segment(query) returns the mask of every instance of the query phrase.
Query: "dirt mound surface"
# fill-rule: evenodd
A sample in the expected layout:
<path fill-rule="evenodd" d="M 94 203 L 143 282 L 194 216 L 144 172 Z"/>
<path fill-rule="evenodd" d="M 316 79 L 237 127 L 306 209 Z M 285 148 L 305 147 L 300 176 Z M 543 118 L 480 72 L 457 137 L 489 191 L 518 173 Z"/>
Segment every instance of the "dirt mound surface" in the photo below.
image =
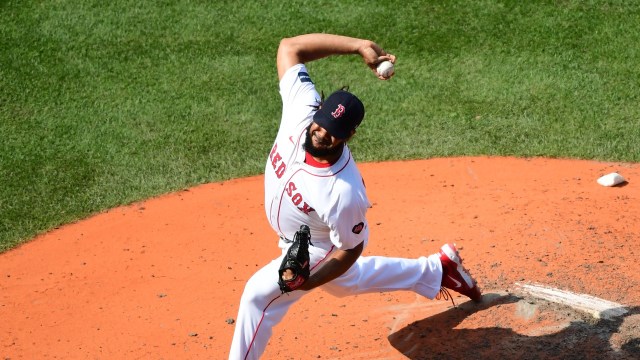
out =
<path fill-rule="evenodd" d="M 373 205 L 369 217 L 372 238 L 364 254 L 409 257 L 434 253 L 444 242 L 457 242 L 463 259 L 487 294 L 480 305 L 455 296 L 456 308 L 448 301 L 433 301 L 408 293 L 378 293 L 337 299 L 320 290 L 312 293 L 296 304 L 275 331 L 264 359 L 397 359 L 482 358 L 563 359 L 640 357 L 640 274 L 638 267 L 640 236 L 640 165 L 569 160 L 472 157 L 360 164 Z M 263 208 L 262 176 L 209 184 L 116 209 L 50 232 L 0 256 L 0 355 L 3 359 L 66 358 L 152 358 L 157 359 L 226 358 L 243 284 L 257 268 L 278 255 L 277 240 L 266 221 Z M 517 284 L 539 284 L 620 304 L 625 313 L 609 317 L 599 317 L 566 304 L 526 294 Z M 595 179 L 612 172 L 620 173 L 628 181 L 615 187 L 600 186 Z"/>

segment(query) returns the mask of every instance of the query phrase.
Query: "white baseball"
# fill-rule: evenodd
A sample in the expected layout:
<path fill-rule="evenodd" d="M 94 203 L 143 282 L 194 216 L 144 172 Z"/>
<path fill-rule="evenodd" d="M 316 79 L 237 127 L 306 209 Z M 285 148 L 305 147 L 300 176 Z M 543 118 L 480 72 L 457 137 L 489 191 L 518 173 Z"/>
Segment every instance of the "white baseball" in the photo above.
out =
<path fill-rule="evenodd" d="M 394 64 L 390 61 L 384 61 L 377 65 L 377 73 L 381 76 L 385 78 L 390 78 L 394 73 Z"/>

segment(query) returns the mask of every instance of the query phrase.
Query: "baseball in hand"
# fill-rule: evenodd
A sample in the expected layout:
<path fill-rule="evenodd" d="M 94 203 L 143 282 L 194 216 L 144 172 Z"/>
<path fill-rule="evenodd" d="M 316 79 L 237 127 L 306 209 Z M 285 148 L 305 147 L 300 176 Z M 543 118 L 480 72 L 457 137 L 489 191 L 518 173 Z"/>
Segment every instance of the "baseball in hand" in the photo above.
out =
<path fill-rule="evenodd" d="M 389 78 L 394 75 L 394 64 L 390 61 L 384 61 L 377 65 L 377 73 L 381 76 L 388 79 Z"/>

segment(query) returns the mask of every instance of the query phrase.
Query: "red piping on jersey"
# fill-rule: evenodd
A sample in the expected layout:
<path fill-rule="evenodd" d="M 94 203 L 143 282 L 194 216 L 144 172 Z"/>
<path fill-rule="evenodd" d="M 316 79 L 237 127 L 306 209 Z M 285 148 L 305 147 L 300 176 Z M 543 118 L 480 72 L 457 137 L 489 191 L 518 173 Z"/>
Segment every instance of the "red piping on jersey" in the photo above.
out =
<path fill-rule="evenodd" d="M 320 175 L 314 174 L 304 169 L 299 169 L 295 172 L 290 177 L 285 184 L 289 184 L 289 182 L 298 171 L 304 171 L 314 176 L 321 177 L 330 177 L 336 175 L 346 168 L 352 159 L 350 151 L 348 154 L 348 158 L 343 166 L 338 170 L 334 173 L 329 175 Z M 284 193 L 286 190 L 286 185 L 284 186 L 280 197 L 280 201 L 277 212 L 277 221 L 278 231 L 283 235 L 280 224 L 280 210 L 282 206 L 282 202 L 284 198 Z M 300 143 L 306 131 L 306 127 L 298 136 L 298 138 L 295 144 L 295 149 L 296 149 L 292 155 L 291 159 L 295 159 L 296 155 L 300 148 Z M 273 198 L 269 208 L 271 213 L 273 206 Z M 289 140 L 293 140 L 291 136 Z M 269 214 L 269 218 L 272 216 Z"/>
<path fill-rule="evenodd" d="M 298 138 L 296 142 L 293 141 L 293 137 L 291 136 L 290 135 L 289 139 L 294 145 L 295 150 L 291 158 L 291 159 L 295 159 L 295 157 L 298 151 L 299 147 L 300 141 L 302 137 L 305 132 L 305 130 L 303 130 L 298 136 Z M 270 204 L 269 211 L 271 212 L 273 207 L 273 201 L 274 199 L 271 200 L 271 206 Z M 280 231 L 279 223 L 278 226 L 278 227 Z M 268 214 L 270 219 L 270 215 L 272 214 Z M 280 233 L 282 233 L 281 230 Z"/>
<path fill-rule="evenodd" d="M 351 153 L 348 153 L 348 158 L 345 163 L 340 169 L 333 173 L 328 175 L 321 175 L 315 174 L 305 169 L 299 169 L 294 172 L 286 182 L 287 185 L 293 177 L 299 172 L 302 171 L 307 173 L 313 176 L 320 177 L 331 177 L 336 175 L 343 171 L 352 160 Z M 280 224 L 280 210 L 282 206 L 282 202 L 285 198 L 284 194 L 286 190 L 286 184 L 283 188 L 280 198 L 280 202 L 278 207 L 277 216 L 278 229 L 281 234 L 283 234 Z"/>

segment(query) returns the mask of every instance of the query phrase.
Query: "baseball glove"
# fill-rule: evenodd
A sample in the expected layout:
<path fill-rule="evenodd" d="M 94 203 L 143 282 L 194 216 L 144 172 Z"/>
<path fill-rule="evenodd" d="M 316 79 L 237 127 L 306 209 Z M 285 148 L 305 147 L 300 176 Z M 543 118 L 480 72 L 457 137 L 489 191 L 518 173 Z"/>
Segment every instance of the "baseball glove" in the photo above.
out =
<path fill-rule="evenodd" d="M 306 225 L 301 225 L 300 230 L 295 233 L 293 241 L 282 261 L 279 270 L 279 278 L 278 282 L 281 292 L 285 293 L 293 291 L 300 287 L 310 276 L 309 260 L 310 260 L 308 248 L 311 243 L 310 238 L 310 228 Z"/>

